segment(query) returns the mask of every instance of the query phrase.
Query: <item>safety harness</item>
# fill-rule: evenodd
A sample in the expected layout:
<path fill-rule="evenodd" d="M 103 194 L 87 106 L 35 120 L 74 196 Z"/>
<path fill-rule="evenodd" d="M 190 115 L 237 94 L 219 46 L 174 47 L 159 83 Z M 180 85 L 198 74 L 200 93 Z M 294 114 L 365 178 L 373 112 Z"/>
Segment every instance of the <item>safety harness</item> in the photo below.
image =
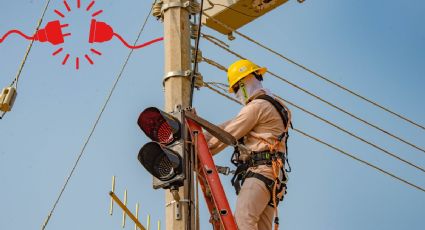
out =
<path fill-rule="evenodd" d="M 231 161 L 237 168 L 231 182 L 235 189 L 237 195 L 239 194 L 241 187 L 246 179 L 251 177 L 256 178 L 262 181 L 270 192 L 270 202 L 267 204 L 275 209 L 275 229 L 278 229 L 279 221 L 277 210 L 278 203 L 283 200 L 283 191 L 286 195 L 286 184 L 288 179 L 287 172 L 292 171 L 288 160 L 287 141 L 289 136 L 288 133 L 289 126 L 292 127 L 291 118 L 291 114 L 289 110 L 275 99 L 268 95 L 260 95 L 253 100 L 260 99 L 265 100 L 272 104 L 279 113 L 284 126 L 284 130 L 281 135 L 278 136 L 276 141 L 273 144 L 261 138 L 257 138 L 262 142 L 269 146 L 269 150 L 257 152 L 252 152 L 250 158 L 244 162 L 240 160 L 240 152 L 238 148 L 236 148 L 232 156 Z M 273 171 L 274 179 L 270 179 L 260 174 L 247 170 L 251 167 L 255 167 L 260 165 L 264 165 L 271 166 Z M 278 152 L 283 142 L 285 145 L 285 152 Z M 243 137 L 238 142 L 243 145 Z M 285 162 L 287 163 L 288 169 L 285 168 Z"/>

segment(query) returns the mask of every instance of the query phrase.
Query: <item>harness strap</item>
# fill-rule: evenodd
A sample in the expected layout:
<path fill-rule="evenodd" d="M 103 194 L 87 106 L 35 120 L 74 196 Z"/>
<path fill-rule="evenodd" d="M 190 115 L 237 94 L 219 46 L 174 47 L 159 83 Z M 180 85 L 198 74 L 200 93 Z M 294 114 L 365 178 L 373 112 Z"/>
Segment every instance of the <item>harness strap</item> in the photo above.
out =
<path fill-rule="evenodd" d="M 280 103 L 272 97 L 266 94 L 264 94 L 254 98 L 257 99 L 262 99 L 267 101 L 273 105 L 275 107 L 279 114 L 283 122 L 284 127 L 284 131 L 282 133 L 278 138 L 279 142 L 283 140 L 284 136 L 285 137 L 289 127 L 288 123 L 290 122 L 290 114 L 286 108 Z"/>
<path fill-rule="evenodd" d="M 275 205 L 273 201 L 273 197 L 274 193 L 279 194 L 283 191 L 283 188 L 287 188 L 286 185 L 286 183 L 281 183 L 280 189 L 279 187 L 276 192 L 272 192 L 275 188 L 275 180 L 270 179 L 260 174 L 250 171 L 248 171 L 243 179 L 242 184 L 244 183 L 245 179 L 250 178 L 255 178 L 263 182 L 268 190 L 270 194 L 270 199 L 268 205 L 272 207 L 275 207 Z M 277 207 L 279 202 L 281 199 L 280 200 L 276 200 L 276 207 Z"/>

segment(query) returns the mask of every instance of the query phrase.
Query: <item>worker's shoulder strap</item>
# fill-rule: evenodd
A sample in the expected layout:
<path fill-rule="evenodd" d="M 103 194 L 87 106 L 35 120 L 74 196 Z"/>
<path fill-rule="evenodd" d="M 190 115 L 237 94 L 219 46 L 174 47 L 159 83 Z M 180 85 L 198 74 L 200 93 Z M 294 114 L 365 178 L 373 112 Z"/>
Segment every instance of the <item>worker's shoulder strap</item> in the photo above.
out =
<path fill-rule="evenodd" d="M 262 99 L 267 101 L 271 103 L 275 108 L 278 112 L 280 116 L 282 119 L 284 125 L 284 129 L 287 130 L 287 126 L 289 125 L 289 120 L 288 122 L 289 117 L 288 112 L 282 104 L 277 101 L 277 100 L 270 96 L 265 94 L 264 94 L 254 98 L 257 99 Z M 281 136 L 283 137 L 286 132 L 286 130 Z"/>

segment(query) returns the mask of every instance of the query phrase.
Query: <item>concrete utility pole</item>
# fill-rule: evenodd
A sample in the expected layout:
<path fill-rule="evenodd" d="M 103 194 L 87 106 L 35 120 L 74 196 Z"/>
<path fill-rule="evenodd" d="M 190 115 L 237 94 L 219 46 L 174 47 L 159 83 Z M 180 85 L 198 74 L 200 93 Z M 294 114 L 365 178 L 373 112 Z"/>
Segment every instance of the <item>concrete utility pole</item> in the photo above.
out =
<path fill-rule="evenodd" d="M 163 2 L 164 16 L 163 14 L 164 34 L 165 60 L 164 66 L 165 76 L 165 111 L 169 112 L 174 110 L 177 105 L 181 105 L 183 109 L 189 106 L 190 94 L 190 80 L 188 76 L 185 76 L 191 68 L 190 32 L 189 9 L 182 4 L 188 0 L 164 0 Z M 183 199 L 187 198 L 191 187 L 187 181 L 193 181 L 193 173 L 186 175 L 185 185 L 179 189 L 179 194 L 182 201 L 178 204 L 181 208 L 180 218 L 177 218 L 177 214 L 176 203 L 171 203 L 174 199 L 168 189 L 165 193 L 165 200 L 166 204 L 170 204 L 165 207 L 166 211 L 166 220 L 165 225 L 167 230 L 176 230 L 195 229 L 194 225 L 193 215 L 194 211 L 193 206 Z M 190 207 L 192 215 L 188 217 L 189 211 Z"/>

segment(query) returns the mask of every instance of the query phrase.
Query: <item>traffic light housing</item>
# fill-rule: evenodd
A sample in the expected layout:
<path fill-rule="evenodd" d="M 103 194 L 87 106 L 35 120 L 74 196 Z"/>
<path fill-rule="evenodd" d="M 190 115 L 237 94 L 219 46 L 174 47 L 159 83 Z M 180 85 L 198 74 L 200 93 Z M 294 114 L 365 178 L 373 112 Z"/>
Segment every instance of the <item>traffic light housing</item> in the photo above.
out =
<path fill-rule="evenodd" d="M 140 150 L 138 156 L 139 161 L 149 173 L 154 176 L 153 185 L 154 189 L 162 188 L 166 189 L 175 187 L 174 188 L 182 186 L 185 178 L 185 166 L 184 157 L 185 153 L 184 134 L 184 129 L 182 123 L 175 117 L 154 107 L 151 107 L 144 110 L 140 115 L 137 122 L 142 131 L 153 141 L 144 145 Z M 183 116 L 183 112 L 179 112 L 181 120 L 184 120 Z"/>

